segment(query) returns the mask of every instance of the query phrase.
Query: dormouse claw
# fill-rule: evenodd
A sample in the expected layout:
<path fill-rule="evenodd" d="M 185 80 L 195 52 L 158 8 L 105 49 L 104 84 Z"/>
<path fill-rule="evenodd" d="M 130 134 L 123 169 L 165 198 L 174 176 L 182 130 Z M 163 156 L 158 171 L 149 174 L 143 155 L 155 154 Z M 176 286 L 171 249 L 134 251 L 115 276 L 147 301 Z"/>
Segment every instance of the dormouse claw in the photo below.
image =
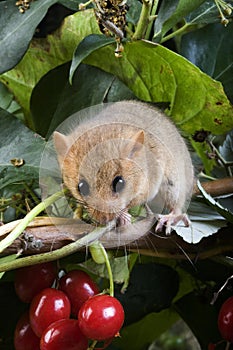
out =
<path fill-rule="evenodd" d="M 190 221 L 187 215 L 188 214 L 180 214 L 176 215 L 172 212 L 166 215 L 159 215 L 158 220 L 158 222 L 155 229 L 156 232 L 160 232 L 162 231 L 164 226 L 166 227 L 165 230 L 166 235 L 170 235 L 172 230 L 172 226 L 176 225 L 178 222 L 182 221 L 186 227 L 190 226 Z"/>

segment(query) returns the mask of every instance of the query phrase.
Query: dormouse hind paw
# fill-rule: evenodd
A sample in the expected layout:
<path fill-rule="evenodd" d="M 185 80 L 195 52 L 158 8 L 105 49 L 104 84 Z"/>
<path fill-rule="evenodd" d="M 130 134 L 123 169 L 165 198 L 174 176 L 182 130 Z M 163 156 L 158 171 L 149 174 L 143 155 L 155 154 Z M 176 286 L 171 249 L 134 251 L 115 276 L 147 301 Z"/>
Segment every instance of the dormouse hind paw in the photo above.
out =
<path fill-rule="evenodd" d="M 160 232 L 164 229 L 162 228 L 165 227 L 165 231 L 166 235 L 170 235 L 170 234 L 172 230 L 172 226 L 176 225 L 178 222 L 182 221 L 186 227 L 190 226 L 190 221 L 187 215 L 188 214 L 178 214 L 178 215 L 173 212 L 170 213 L 166 215 L 159 215 L 158 217 L 158 221 L 155 230 L 156 232 Z"/>

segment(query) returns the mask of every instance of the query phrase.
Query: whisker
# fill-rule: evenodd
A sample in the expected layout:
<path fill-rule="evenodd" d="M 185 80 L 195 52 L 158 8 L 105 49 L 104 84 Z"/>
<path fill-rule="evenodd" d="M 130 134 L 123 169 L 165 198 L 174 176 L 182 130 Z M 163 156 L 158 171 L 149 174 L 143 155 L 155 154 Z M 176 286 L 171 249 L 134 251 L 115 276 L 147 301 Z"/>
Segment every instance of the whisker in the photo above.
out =
<path fill-rule="evenodd" d="M 127 224 L 131 223 L 131 215 L 127 212 L 129 211 L 125 209 L 121 209 L 121 210 L 115 213 L 117 220 L 120 220 L 121 224 L 124 223 L 122 224 Z"/>
<path fill-rule="evenodd" d="M 172 237 L 170 237 L 171 241 L 178 247 L 187 259 L 195 271 L 197 271 L 197 269 L 195 265 L 194 264 L 191 259 L 186 252 L 181 246 L 182 245 L 179 245 L 175 240 L 174 241 Z"/>
<path fill-rule="evenodd" d="M 145 238 L 144 236 L 144 240 L 148 248 L 151 249 L 151 246 L 153 250 L 157 255 L 159 254 L 158 250 L 155 245 L 152 239 L 151 239 L 149 234 L 153 233 L 152 232 L 152 231 L 147 232 L 149 233 Z"/>

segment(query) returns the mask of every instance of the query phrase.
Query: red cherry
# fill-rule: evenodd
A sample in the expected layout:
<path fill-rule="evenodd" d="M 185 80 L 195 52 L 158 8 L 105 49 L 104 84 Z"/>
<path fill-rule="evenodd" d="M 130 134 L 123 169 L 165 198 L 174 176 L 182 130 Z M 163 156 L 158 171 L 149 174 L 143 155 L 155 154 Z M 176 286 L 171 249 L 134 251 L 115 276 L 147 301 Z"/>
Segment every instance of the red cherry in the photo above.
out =
<path fill-rule="evenodd" d="M 21 317 L 17 323 L 14 334 L 14 346 L 15 350 L 26 350 L 24 349 L 31 350 L 40 350 L 40 338 L 37 337 L 33 331 L 30 325 L 28 311 L 21 316 Z"/>
<path fill-rule="evenodd" d="M 111 296 L 107 295 L 96 295 L 85 302 L 79 311 L 78 318 L 79 326 L 82 332 L 87 338 L 95 340 L 103 340 L 111 338 L 117 335 L 124 322 L 124 311 L 122 306 L 119 301 L 115 298 Z"/>
<path fill-rule="evenodd" d="M 221 334 L 223 338 L 224 339 L 229 342 L 233 342 L 233 297 L 230 297 L 223 303 L 220 309 L 218 317 L 218 327 Z"/>
<path fill-rule="evenodd" d="M 34 296 L 44 289 L 52 286 L 57 274 L 56 264 L 52 262 L 47 263 L 43 263 L 39 264 L 18 269 L 15 274 L 15 284 L 14 282 L 15 288 L 16 293 L 22 302 L 30 303 Z"/>
<path fill-rule="evenodd" d="M 45 329 L 52 323 L 61 319 L 65 319 L 69 318 L 70 314 L 70 309 L 71 309 L 69 300 L 67 296 L 61 291 L 51 288 L 47 288 L 42 291 L 34 297 L 30 306 L 29 315 L 30 313 L 30 323 L 33 330 L 38 337 L 40 337 Z"/>
<path fill-rule="evenodd" d="M 91 278 L 86 272 L 79 270 L 74 270 L 69 272 L 64 276 L 63 276 L 59 282 L 59 289 L 63 291 L 68 297 L 71 303 L 71 310 L 72 314 L 76 316 L 83 303 L 91 297 L 99 293 L 99 289 L 95 282 Z"/>
<path fill-rule="evenodd" d="M 78 325 L 78 321 L 73 319 L 64 319 L 55 322 L 50 325 L 43 333 L 41 339 L 40 346 L 40 350 L 87 350 L 88 346 L 88 340 L 81 332 Z"/>

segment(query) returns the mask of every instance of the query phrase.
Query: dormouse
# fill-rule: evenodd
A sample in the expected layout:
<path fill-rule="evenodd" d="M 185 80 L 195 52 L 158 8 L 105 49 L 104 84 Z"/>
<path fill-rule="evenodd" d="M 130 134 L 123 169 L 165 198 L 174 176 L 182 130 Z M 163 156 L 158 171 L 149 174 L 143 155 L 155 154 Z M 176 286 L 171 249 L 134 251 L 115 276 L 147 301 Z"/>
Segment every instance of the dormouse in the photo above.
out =
<path fill-rule="evenodd" d="M 122 101 L 102 106 L 94 116 L 82 120 L 66 135 L 55 131 L 53 137 L 59 163 L 65 185 L 76 199 L 85 206 L 93 219 L 102 224 L 106 224 L 114 218 L 119 225 L 124 225 L 130 220 L 129 209 L 137 205 L 148 204 L 160 214 L 156 229 L 160 232 L 165 225 L 167 234 L 171 232 L 171 226 L 182 220 L 188 227 L 189 221 L 185 213 L 192 193 L 193 183 L 193 168 L 189 152 L 186 144 L 175 126 L 164 113 L 150 104 L 134 101 Z"/>

